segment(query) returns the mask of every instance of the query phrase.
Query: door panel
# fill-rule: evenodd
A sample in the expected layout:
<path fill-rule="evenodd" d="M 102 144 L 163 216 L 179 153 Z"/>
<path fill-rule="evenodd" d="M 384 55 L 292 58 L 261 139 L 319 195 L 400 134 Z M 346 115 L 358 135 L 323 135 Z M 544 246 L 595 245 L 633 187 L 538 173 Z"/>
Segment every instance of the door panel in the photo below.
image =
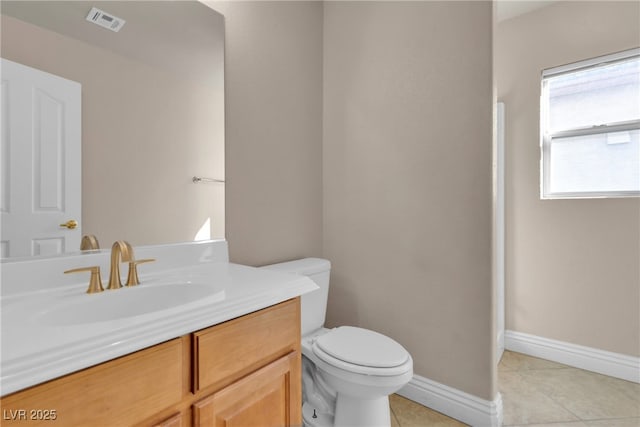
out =
<path fill-rule="evenodd" d="M 34 212 L 59 212 L 63 211 L 64 194 L 62 186 L 64 182 L 64 167 L 62 154 L 64 149 L 64 103 L 37 88 L 34 92 L 34 117 L 32 133 L 33 143 L 33 202 Z"/>

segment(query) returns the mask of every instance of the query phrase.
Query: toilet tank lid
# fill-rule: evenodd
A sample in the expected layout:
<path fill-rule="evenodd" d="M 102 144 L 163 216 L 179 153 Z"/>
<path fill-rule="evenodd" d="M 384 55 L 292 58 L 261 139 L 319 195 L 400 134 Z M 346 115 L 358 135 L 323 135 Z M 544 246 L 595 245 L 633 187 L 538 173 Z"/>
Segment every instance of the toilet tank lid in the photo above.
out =
<path fill-rule="evenodd" d="M 262 267 L 266 269 L 289 273 L 295 273 L 307 276 L 330 271 L 331 265 L 329 260 L 318 258 L 305 258 L 281 263 L 267 265 Z"/>

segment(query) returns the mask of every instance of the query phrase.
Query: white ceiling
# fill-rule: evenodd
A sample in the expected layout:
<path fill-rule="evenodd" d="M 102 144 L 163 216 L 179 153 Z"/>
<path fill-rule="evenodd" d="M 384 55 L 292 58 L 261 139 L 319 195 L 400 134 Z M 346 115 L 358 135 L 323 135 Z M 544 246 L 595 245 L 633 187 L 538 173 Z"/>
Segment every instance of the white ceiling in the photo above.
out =
<path fill-rule="evenodd" d="M 1 0 L 1 13 L 35 25 L 142 62 L 187 76 L 201 82 L 209 81 L 212 71 L 220 69 L 218 59 L 222 57 L 224 36 L 223 16 L 198 1 L 101 1 L 97 0 L 47 1 L 13 1 Z M 87 21 L 85 17 L 94 6 L 127 21 L 120 32 L 116 33 L 101 28 Z"/>
<path fill-rule="evenodd" d="M 557 0 L 540 0 L 536 1 L 522 0 L 497 0 L 497 21 L 499 22 L 524 14 L 550 5 L 557 2 Z"/>

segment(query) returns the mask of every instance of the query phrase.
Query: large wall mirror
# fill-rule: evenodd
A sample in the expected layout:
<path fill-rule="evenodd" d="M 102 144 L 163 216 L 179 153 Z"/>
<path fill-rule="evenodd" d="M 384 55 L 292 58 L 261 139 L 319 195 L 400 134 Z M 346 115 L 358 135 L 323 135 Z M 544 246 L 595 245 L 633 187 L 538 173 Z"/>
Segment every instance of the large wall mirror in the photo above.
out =
<path fill-rule="evenodd" d="M 94 234 L 104 249 L 120 238 L 136 245 L 171 243 L 224 237 L 224 17 L 204 4 L 196 1 L 1 1 L 2 107 L 2 257 L 42 255 L 78 251 L 80 234 Z M 103 24 L 121 25 L 113 20 L 125 22 L 117 32 L 86 20 L 93 7 L 106 12 L 106 17 L 93 16 Z M 65 196 L 65 191 L 76 191 L 80 202 L 80 213 L 67 213 L 75 196 Z M 34 79 L 43 79 L 43 86 L 29 86 L 26 92 L 18 94 L 33 72 Z M 66 95 L 79 89 L 79 106 L 67 104 Z M 33 218 L 35 222 L 24 225 L 32 234 L 23 238 L 17 234 L 20 224 Z M 77 135 L 81 154 L 63 140 Z M 31 110 L 20 110 L 28 98 Z M 69 118 L 78 113 L 79 124 Z M 69 226 L 69 220 L 77 220 L 77 227 Z M 194 183 L 193 176 L 204 179 Z"/>

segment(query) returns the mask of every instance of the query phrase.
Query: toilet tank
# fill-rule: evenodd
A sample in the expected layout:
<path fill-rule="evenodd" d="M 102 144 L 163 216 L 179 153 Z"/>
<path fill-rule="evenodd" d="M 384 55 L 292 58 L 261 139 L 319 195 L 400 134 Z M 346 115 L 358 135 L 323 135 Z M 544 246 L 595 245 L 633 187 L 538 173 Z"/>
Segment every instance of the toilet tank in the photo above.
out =
<path fill-rule="evenodd" d="M 303 336 L 320 328 L 324 325 L 326 312 L 329 283 L 330 269 L 331 265 L 328 260 L 317 258 L 305 258 L 297 260 L 263 266 L 262 268 L 283 272 L 303 275 L 312 279 L 319 289 L 308 293 L 301 296 L 301 332 Z"/>

